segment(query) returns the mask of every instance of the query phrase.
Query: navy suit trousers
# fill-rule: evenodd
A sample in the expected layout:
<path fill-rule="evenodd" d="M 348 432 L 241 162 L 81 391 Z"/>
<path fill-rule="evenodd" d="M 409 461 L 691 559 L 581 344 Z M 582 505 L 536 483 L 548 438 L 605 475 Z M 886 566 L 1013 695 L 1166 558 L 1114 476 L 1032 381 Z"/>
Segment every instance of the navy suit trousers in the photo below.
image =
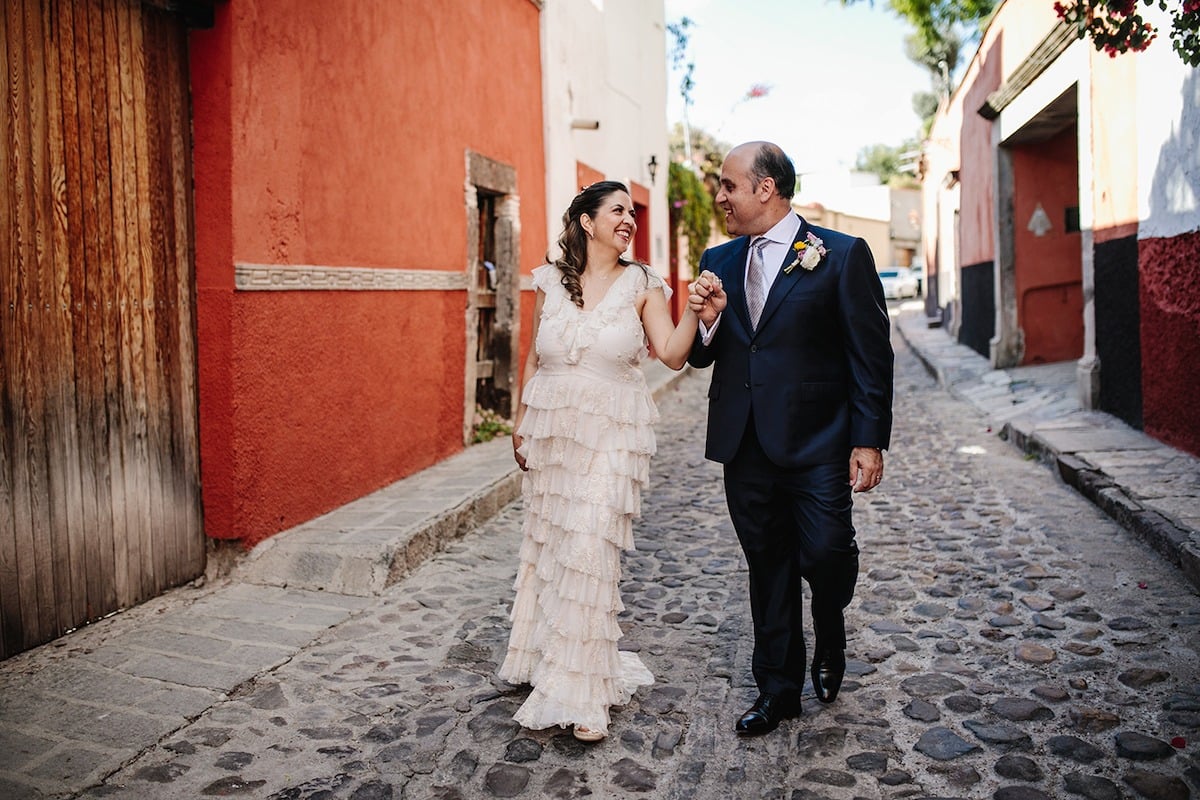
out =
<path fill-rule="evenodd" d="M 858 551 L 852 519 L 851 488 L 849 484 L 849 454 L 840 462 L 785 469 L 771 462 L 763 451 L 751 417 L 735 457 L 725 465 L 724 482 L 730 515 L 747 560 L 754 635 L 752 669 L 759 691 L 798 699 L 806 678 L 806 658 L 803 619 L 802 579 L 808 581 L 812 597 L 812 615 L 817 648 L 842 649 L 846 646 L 843 610 L 853 598 L 858 569 Z"/>

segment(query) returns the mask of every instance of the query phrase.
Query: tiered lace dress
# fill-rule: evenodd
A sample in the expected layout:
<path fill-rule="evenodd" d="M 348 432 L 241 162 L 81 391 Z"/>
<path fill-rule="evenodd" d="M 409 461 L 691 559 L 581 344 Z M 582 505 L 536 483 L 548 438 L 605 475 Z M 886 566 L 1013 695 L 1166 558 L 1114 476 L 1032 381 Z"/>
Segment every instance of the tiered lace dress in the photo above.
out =
<path fill-rule="evenodd" d="M 596 308 L 586 312 L 573 305 L 554 265 L 535 268 L 532 283 L 546 294 L 536 340 L 540 368 L 523 390 L 527 410 L 518 432 L 524 437 L 521 451 L 529 468 L 523 479 L 525 519 L 508 651 L 498 676 L 513 684 L 531 683 L 532 692 L 513 718 L 528 729 L 576 725 L 607 734 L 610 707 L 626 704 L 638 686 L 653 684 L 653 677 L 635 654 L 618 651 L 620 550 L 633 550 L 632 521 L 640 512 L 640 493 L 647 483 L 650 457 L 655 451 L 653 424 L 659 415 L 638 364 L 647 354 L 645 335 L 633 305 L 639 293 L 659 288 L 670 294 L 662 279 L 636 265 L 625 267 Z"/>

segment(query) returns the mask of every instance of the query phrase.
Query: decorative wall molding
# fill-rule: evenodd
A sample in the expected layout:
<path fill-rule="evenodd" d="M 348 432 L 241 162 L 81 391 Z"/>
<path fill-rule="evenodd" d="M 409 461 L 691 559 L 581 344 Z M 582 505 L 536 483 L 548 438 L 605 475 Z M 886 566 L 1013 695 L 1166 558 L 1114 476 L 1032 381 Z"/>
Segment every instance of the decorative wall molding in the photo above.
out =
<path fill-rule="evenodd" d="M 985 119 L 993 120 L 1024 90 L 1080 37 L 1075 29 L 1065 24 L 1057 24 L 1021 63 L 997 90 L 988 95 L 983 105 L 976 112 Z"/>
<path fill-rule="evenodd" d="M 436 270 L 409 270 L 405 269 L 290 265 L 235 264 L 235 288 L 242 291 L 466 291 L 467 279 L 465 273 Z"/>

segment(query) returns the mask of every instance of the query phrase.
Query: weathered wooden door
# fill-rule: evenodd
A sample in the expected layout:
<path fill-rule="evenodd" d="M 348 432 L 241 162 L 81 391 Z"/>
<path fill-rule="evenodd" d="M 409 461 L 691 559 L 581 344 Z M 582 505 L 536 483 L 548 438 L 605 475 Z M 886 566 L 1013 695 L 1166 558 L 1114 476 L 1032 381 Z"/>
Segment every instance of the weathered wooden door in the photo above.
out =
<path fill-rule="evenodd" d="M 205 559 L 200 503 L 196 405 L 189 113 L 185 28 L 176 16 L 132 0 L 6 0 L 0 24 L 0 62 L 6 67 L 0 120 L 0 416 L 0 659 L 41 643 L 106 614 L 136 604 L 202 573 Z"/>

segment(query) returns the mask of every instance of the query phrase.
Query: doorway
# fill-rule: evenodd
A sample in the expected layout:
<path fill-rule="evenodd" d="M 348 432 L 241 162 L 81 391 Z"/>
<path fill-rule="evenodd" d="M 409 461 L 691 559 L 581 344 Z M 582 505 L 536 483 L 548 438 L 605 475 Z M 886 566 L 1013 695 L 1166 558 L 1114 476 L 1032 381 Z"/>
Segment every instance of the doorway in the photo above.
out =
<path fill-rule="evenodd" d="M 467 276 L 466 347 L 463 422 L 464 444 L 472 444 L 481 421 L 506 420 L 511 417 L 519 378 L 519 217 L 516 172 L 513 167 L 473 152 L 467 152 L 468 185 L 466 192 L 468 249 Z"/>

